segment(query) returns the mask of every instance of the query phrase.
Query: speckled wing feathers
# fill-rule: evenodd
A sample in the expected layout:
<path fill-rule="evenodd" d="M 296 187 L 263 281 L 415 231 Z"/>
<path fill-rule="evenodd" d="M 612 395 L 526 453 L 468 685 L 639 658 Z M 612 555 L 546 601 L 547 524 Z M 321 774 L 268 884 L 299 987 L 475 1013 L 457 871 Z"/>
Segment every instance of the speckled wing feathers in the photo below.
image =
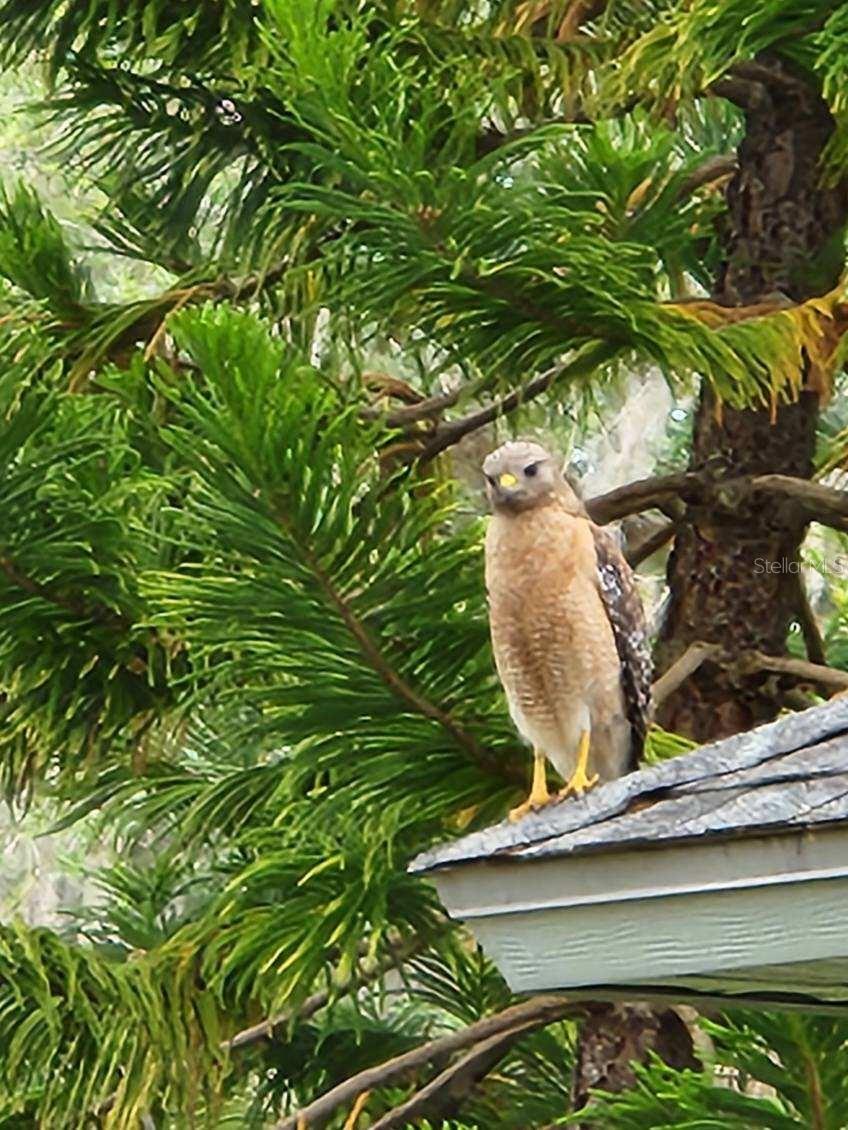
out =
<path fill-rule="evenodd" d="M 632 572 L 614 538 L 610 532 L 591 524 L 597 558 L 598 586 L 613 632 L 621 668 L 622 689 L 627 717 L 632 733 L 631 756 L 628 770 L 636 769 L 642 756 L 650 711 L 652 667 L 643 608 Z"/>

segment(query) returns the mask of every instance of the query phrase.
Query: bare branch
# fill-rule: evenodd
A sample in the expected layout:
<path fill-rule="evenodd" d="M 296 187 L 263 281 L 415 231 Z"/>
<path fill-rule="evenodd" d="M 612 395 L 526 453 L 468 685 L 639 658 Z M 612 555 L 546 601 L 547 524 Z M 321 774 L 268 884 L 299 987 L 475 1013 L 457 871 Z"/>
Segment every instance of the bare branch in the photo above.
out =
<path fill-rule="evenodd" d="M 455 1115 L 463 1101 L 480 1081 L 491 1071 L 515 1043 L 525 1034 L 547 1024 L 547 1019 L 528 1022 L 479 1043 L 469 1052 L 446 1069 L 404 1103 L 389 1112 L 372 1125 L 371 1130 L 395 1130 L 415 1124 L 421 1119 L 436 1120 Z"/>
<path fill-rule="evenodd" d="M 470 394 L 473 389 L 461 388 L 427 397 L 403 379 L 384 372 L 367 372 L 362 375 L 363 383 L 370 391 L 374 391 L 383 402 L 370 405 L 361 409 L 360 416 L 367 420 L 381 420 L 389 427 L 403 427 L 423 421 L 431 421 L 438 418 L 442 412 L 456 404 L 462 395 Z M 402 401 L 404 406 L 390 410 L 386 405 L 390 399 Z"/>
<path fill-rule="evenodd" d="M 797 505 L 801 518 L 842 529 L 848 521 L 848 492 L 805 479 L 775 474 L 718 480 L 693 472 L 682 472 L 664 476 L 658 476 L 632 482 L 588 501 L 586 505 L 591 518 L 600 525 L 652 508 L 664 508 L 671 502 L 682 500 L 687 503 L 722 502 L 732 508 L 744 498 L 753 494 L 762 493 L 782 496 Z"/>
<path fill-rule="evenodd" d="M 328 1004 L 338 990 L 325 989 L 308 996 L 299 1008 L 273 1015 L 256 1024 L 238 1032 L 230 1039 L 222 1042 L 221 1047 L 226 1050 L 235 1051 L 266 1039 L 273 1039 L 276 1035 L 276 1030 L 286 1026 L 292 1019 L 307 1020 Z"/>
<path fill-rule="evenodd" d="M 480 1020 L 461 1030 L 441 1036 L 384 1063 L 361 1071 L 336 1086 L 300 1111 L 285 1118 L 276 1124 L 274 1130 L 300 1130 L 301 1126 L 313 1130 L 320 1130 L 340 1107 L 353 1103 L 361 1092 L 391 1084 L 408 1077 L 425 1066 L 444 1064 L 457 1052 L 524 1026 L 543 1026 L 572 1015 L 582 1015 L 586 1008 L 555 994 L 535 997 Z"/>
<path fill-rule="evenodd" d="M 654 711 L 690 677 L 705 661 L 717 658 L 721 652 L 720 645 L 699 641 L 690 644 L 686 650 L 661 677 L 653 683 L 651 695 Z"/>
<path fill-rule="evenodd" d="M 421 951 L 433 939 L 418 936 L 395 946 L 381 960 L 360 966 L 341 982 L 314 993 L 307 997 L 299 1007 L 279 1013 L 239 1032 L 221 1045 L 224 1050 L 236 1051 L 265 1039 L 272 1039 L 278 1030 L 285 1027 L 294 1019 L 301 1021 L 308 1019 L 327 1005 L 340 994 L 353 991 L 362 986 L 378 980 L 392 969 L 398 967 Z"/>
<path fill-rule="evenodd" d="M 418 462 L 426 462 L 458 442 L 467 435 L 489 424 L 543 394 L 556 382 L 565 378 L 573 378 L 592 371 L 609 359 L 617 352 L 617 348 L 605 342 L 595 342 L 570 361 L 547 370 L 519 388 L 485 406 L 457 419 L 444 422 L 424 445 L 417 455 Z"/>
<path fill-rule="evenodd" d="M 678 194 L 678 200 L 685 200 L 699 189 L 707 185 L 712 184 L 730 175 L 737 170 L 738 164 L 735 155 L 728 154 L 710 157 L 697 167 L 682 181 Z"/>
<path fill-rule="evenodd" d="M 827 661 L 825 645 L 814 614 L 801 573 L 798 571 L 793 577 L 795 588 L 795 604 L 804 640 L 808 659 L 815 664 L 826 665 Z"/>
<path fill-rule="evenodd" d="M 670 500 L 689 496 L 702 486 L 703 480 L 699 474 L 692 472 L 681 472 L 663 476 L 657 476 L 635 481 L 589 500 L 586 504 L 587 511 L 594 522 L 603 525 L 635 513 L 656 507 Z"/>
<path fill-rule="evenodd" d="M 422 421 L 436 418 L 445 410 L 455 405 L 462 394 L 462 389 L 423 399 L 419 403 L 405 405 L 391 411 L 384 411 L 376 405 L 363 408 L 360 414 L 364 419 L 383 420 L 387 427 L 402 427 Z"/>
<path fill-rule="evenodd" d="M 825 665 L 785 656 L 770 656 L 758 651 L 749 651 L 733 654 L 726 653 L 721 644 L 695 641 L 652 686 L 652 701 L 655 709 L 682 685 L 707 659 L 716 662 L 726 669 L 745 676 L 761 670 L 794 678 L 801 682 L 812 683 L 831 692 L 848 690 L 848 672 Z"/>
<path fill-rule="evenodd" d="M 606 0 L 572 0 L 562 18 L 556 36 L 556 42 L 561 43 L 571 42 L 580 36 L 582 25 L 596 18 L 601 14 L 606 6 Z"/>
<path fill-rule="evenodd" d="M 678 523 L 673 521 L 654 523 L 644 534 L 627 547 L 625 555 L 629 565 L 634 568 L 651 556 L 671 540 L 678 528 Z"/>
<path fill-rule="evenodd" d="M 762 83 L 729 74 L 711 83 L 707 93 L 724 98 L 745 110 L 752 111 L 765 107 L 771 102 L 767 87 Z"/>
<path fill-rule="evenodd" d="M 776 474 L 755 477 L 750 480 L 750 489 L 782 494 L 799 504 L 809 520 L 841 528 L 848 517 L 848 491 L 840 490 L 814 481 Z"/>
<path fill-rule="evenodd" d="M 848 672 L 824 665 L 789 657 L 774 657 L 755 651 L 741 653 L 737 658 L 736 665 L 741 671 L 750 671 L 762 670 L 790 676 L 802 681 L 816 684 L 831 691 L 843 691 L 848 689 Z"/>
<path fill-rule="evenodd" d="M 549 389 L 561 372 L 563 367 L 555 367 L 546 371 L 520 389 L 516 390 L 484 407 L 475 410 L 460 419 L 447 421 L 437 429 L 432 439 L 428 441 L 418 456 L 418 462 L 426 462 L 458 442 L 467 435 L 491 423 L 496 419 L 513 411 L 521 405 L 534 399 Z"/>
<path fill-rule="evenodd" d="M 363 1091 L 357 1098 L 344 1124 L 342 1130 L 356 1130 L 359 1117 L 366 1105 L 371 1092 L 369 1091 Z"/>

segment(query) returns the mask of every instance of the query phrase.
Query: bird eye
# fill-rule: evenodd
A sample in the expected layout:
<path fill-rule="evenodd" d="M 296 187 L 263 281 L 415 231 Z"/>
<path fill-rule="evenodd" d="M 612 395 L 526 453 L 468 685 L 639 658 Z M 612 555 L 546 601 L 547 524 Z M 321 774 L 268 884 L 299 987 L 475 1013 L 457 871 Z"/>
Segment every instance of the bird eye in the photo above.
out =
<path fill-rule="evenodd" d="M 530 477 L 536 477 L 538 470 L 538 463 L 533 463 L 524 468 L 524 472 L 525 476 Z"/>

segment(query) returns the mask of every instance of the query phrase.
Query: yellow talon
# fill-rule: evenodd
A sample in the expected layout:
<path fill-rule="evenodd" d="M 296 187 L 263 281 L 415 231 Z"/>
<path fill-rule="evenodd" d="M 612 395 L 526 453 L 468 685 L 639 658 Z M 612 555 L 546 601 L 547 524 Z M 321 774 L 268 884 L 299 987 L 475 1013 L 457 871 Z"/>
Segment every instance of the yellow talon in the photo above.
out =
<path fill-rule="evenodd" d="M 573 794 L 579 797 L 598 782 L 599 778 L 597 773 L 590 777 L 587 773 L 590 742 L 590 731 L 582 731 L 578 753 L 577 764 L 573 773 L 564 787 L 558 794 L 558 799 L 563 799 Z"/>
<path fill-rule="evenodd" d="M 516 822 L 529 812 L 540 808 L 550 803 L 553 799 L 548 790 L 546 777 L 545 756 L 541 751 L 534 749 L 534 766 L 533 779 L 530 793 L 526 801 L 509 811 L 509 818 L 510 822 Z"/>

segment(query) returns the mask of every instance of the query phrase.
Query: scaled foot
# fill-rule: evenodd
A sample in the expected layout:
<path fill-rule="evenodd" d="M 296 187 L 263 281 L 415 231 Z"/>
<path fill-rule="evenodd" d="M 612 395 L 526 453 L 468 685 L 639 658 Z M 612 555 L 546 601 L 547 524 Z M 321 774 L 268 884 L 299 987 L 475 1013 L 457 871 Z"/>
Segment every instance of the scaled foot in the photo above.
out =
<path fill-rule="evenodd" d="M 569 796 L 573 795 L 580 797 L 600 780 L 598 774 L 588 775 L 588 767 L 590 736 L 589 731 L 583 731 L 578 751 L 577 764 L 572 775 L 564 787 L 558 794 L 557 799 L 564 799 Z"/>
<path fill-rule="evenodd" d="M 564 787 L 557 795 L 557 799 L 561 800 L 573 795 L 579 797 L 598 783 L 599 779 L 598 773 L 590 776 L 586 775 L 585 768 L 579 766 Z"/>
<path fill-rule="evenodd" d="M 521 804 L 510 810 L 508 816 L 510 822 L 515 822 L 519 820 L 529 812 L 538 810 L 556 801 L 557 797 L 551 795 L 546 788 L 544 792 L 536 792 L 532 791 L 526 800 Z"/>
<path fill-rule="evenodd" d="M 537 810 L 547 805 L 556 799 L 549 793 L 546 779 L 545 754 L 541 751 L 534 748 L 534 766 L 533 779 L 530 793 L 526 801 L 509 811 L 509 821 L 514 822 L 519 820 L 529 812 Z"/>

